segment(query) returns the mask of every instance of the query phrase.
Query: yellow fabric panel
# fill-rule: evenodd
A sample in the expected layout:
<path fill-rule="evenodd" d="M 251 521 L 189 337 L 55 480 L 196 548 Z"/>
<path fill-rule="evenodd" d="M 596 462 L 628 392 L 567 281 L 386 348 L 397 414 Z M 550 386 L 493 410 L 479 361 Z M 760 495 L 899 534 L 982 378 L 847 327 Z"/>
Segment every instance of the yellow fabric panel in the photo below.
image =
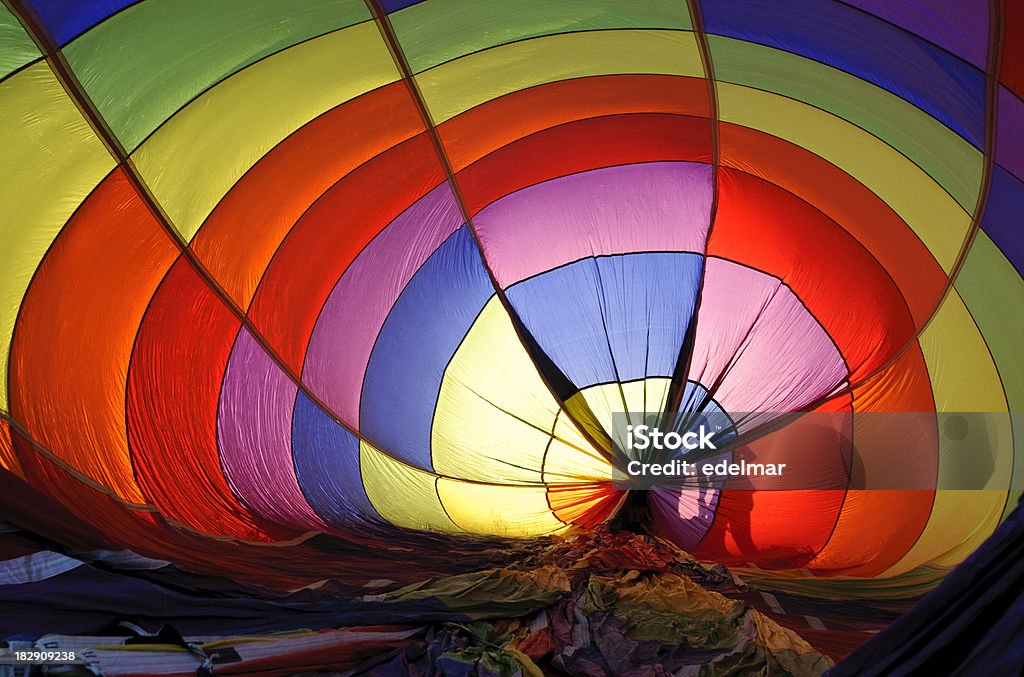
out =
<path fill-rule="evenodd" d="M 570 418 L 565 411 L 560 411 L 558 416 L 555 422 L 553 434 L 559 441 L 581 451 L 598 454 L 598 450 L 593 449 L 591 443 L 583 434 L 577 422 Z M 610 449 L 602 449 L 603 452 L 608 452 Z"/>
<path fill-rule="evenodd" d="M 613 472 L 611 464 L 599 455 L 582 448 L 570 445 L 556 438 L 552 438 L 544 465 L 543 480 L 547 485 L 576 484 L 583 482 L 607 482 L 613 480 Z"/>
<path fill-rule="evenodd" d="M 554 434 L 544 459 L 543 471 L 543 480 L 548 485 L 571 484 L 590 481 L 601 482 L 613 480 L 612 467 L 606 458 L 591 447 L 568 417 L 560 412 L 555 427 Z"/>
<path fill-rule="evenodd" d="M 291 47 L 263 60 L 221 82 L 173 116 L 132 154 L 135 164 L 179 232 L 190 241 L 212 209 L 242 175 L 277 143 L 318 115 L 361 94 L 398 79 L 400 74 L 374 22 L 365 22 Z"/>
<path fill-rule="evenodd" d="M 449 519 L 442 506 L 435 487 L 437 477 L 429 472 L 401 463 L 382 453 L 364 441 L 360 441 L 360 464 L 363 486 L 372 505 L 383 518 L 397 526 L 413 529 L 448 532 L 462 531 Z"/>
<path fill-rule="evenodd" d="M 490 482 L 527 483 L 540 482 L 544 454 L 559 408 L 522 344 L 505 309 L 497 296 L 493 296 L 473 324 L 445 371 L 435 410 L 431 439 L 432 467 L 442 475 Z"/>
<path fill-rule="evenodd" d="M 51 243 L 70 216 L 91 191 L 114 166 L 114 161 L 45 62 L 38 62 L 0 83 L 0 137 L 3 141 L 3 152 L 0 156 L 0 274 L 0 372 L 4 385 L 0 390 L 0 411 L 8 409 L 7 378 L 9 351 L 18 310 L 34 272 Z"/>
<path fill-rule="evenodd" d="M 886 202 L 918 235 L 945 271 L 952 269 L 971 223 L 971 216 L 928 175 L 894 148 L 849 122 L 809 105 L 774 94 L 720 81 L 717 85 L 719 113 L 722 120 L 766 132 L 809 150 L 838 166 L 865 185 Z"/>
<path fill-rule="evenodd" d="M 622 383 L 601 384 L 588 387 L 572 396 L 569 401 L 569 410 L 575 413 L 584 403 L 593 413 L 605 434 L 611 436 L 613 432 L 624 433 L 624 426 L 619 426 L 620 430 L 615 430 L 614 421 L 614 414 L 628 414 L 630 423 L 639 424 L 644 422 L 644 414 L 656 414 L 663 411 L 671 379 L 656 377 Z M 626 449 L 626 439 L 615 440 L 620 449 Z"/>
<path fill-rule="evenodd" d="M 531 86 L 573 78 L 612 74 L 670 74 L 700 77 L 703 73 L 698 48 L 692 32 L 673 30 L 601 30 L 539 37 L 489 49 L 448 62 L 414 76 L 434 122 L 439 124 L 479 104 Z"/>
<path fill-rule="evenodd" d="M 1011 487 L 1004 510 L 1004 517 L 1014 510 L 1021 495 L 1020 487 L 1024 486 L 1024 353 L 1020 345 L 1020 337 L 1024 335 L 1024 315 L 1018 312 L 1007 312 L 1007 308 L 1014 309 L 1024 308 L 1024 280 L 1004 254 L 983 230 L 979 230 L 955 282 L 956 288 L 964 300 L 981 331 L 998 370 L 1012 417 L 1015 456 L 1011 482 Z"/>
<path fill-rule="evenodd" d="M 668 394 L 671 383 L 671 379 L 667 378 L 649 378 L 644 380 L 644 410 L 648 412 L 658 412 L 663 411 L 667 403 Z"/>
<path fill-rule="evenodd" d="M 997 415 L 1008 410 L 998 374 L 983 338 L 957 291 L 951 288 L 940 308 L 919 339 L 931 378 L 937 412 L 990 412 L 986 417 L 969 417 L 973 427 L 984 421 L 986 430 L 974 430 L 963 440 L 954 440 L 940 433 L 938 485 L 930 519 L 918 541 L 903 559 L 886 572 L 887 576 L 897 575 L 929 562 L 949 566 L 957 564 L 978 547 L 997 525 L 1003 511 L 1013 459 L 1013 446 L 1009 415 Z M 984 489 L 970 490 L 950 488 L 964 485 L 964 472 L 977 462 L 978 434 L 985 438 L 993 452 L 991 476 Z"/>
<path fill-rule="evenodd" d="M 545 487 L 509 486 L 478 484 L 445 478 L 439 478 L 437 486 L 437 491 L 448 514 L 458 526 L 469 532 L 510 537 L 534 537 L 563 531 L 569 527 L 555 517 L 547 501 L 547 491 Z"/>

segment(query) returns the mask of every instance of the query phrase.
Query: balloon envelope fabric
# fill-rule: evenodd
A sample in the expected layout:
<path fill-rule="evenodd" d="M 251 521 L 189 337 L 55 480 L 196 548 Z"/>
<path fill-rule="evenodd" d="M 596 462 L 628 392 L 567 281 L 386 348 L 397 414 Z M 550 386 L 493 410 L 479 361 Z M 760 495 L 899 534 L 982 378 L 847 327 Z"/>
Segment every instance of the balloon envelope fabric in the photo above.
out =
<path fill-rule="evenodd" d="M 18 0 L 0 12 L 0 368 L 0 466 L 6 483 L 30 486 L 0 500 L 26 527 L 58 542 L 117 547 L 223 574 L 256 577 L 263 561 L 284 588 L 320 576 L 325 558 L 307 545 L 312 533 L 383 550 L 398 542 L 438 548 L 479 535 L 504 539 L 545 536 L 610 520 L 628 499 L 609 479 L 624 463 L 610 436 L 615 412 L 725 412 L 750 445 L 780 413 L 815 411 L 848 414 L 863 473 L 874 478 L 928 477 L 928 487 L 745 490 L 727 485 L 704 492 L 676 488 L 644 494 L 658 533 L 701 558 L 804 576 L 892 580 L 926 566 L 939 571 L 961 562 L 994 530 L 1019 497 L 1024 432 L 1012 416 L 1024 409 L 1024 248 L 1017 222 L 1024 205 L 1024 10 L 1014 2 L 914 0 L 473 1 Z M 973 447 L 945 442 L 935 429 L 942 412 L 986 412 L 992 477 L 972 492 L 957 488 L 955 475 Z M 867 413 L 929 413 L 931 423 L 896 440 L 871 435 Z M 50 513 L 16 512 L 12 502 L 30 492 L 75 513 L 88 529 Z"/>

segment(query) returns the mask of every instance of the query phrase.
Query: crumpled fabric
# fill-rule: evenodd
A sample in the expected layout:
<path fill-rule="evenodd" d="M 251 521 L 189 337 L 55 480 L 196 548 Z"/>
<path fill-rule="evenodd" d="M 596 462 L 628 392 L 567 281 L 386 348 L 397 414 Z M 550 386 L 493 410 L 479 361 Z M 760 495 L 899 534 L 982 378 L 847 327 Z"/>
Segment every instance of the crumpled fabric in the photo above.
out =
<path fill-rule="evenodd" d="M 380 596 L 382 602 L 391 605 L 434 599 L 441 601 L 447 611 L 465 615 L 468 619 L 500 614 L 519 615 L 553 603 L 570 589 L 568 578 L 562 570 L 550 565 L 527 571 L 516 571 L 504 569 L 493 569 L 446 577 L 436 577 Z"/>
<path fill-rule="evenodd" d="M 818 676 L 833 664 L 790 629 L 784 628 L 743 601 L 722 594 L 746 594 L 743 584 L 724 567 L 703 565 L 669 544 L 652 537 L 602 528 L 523 547 L 524 556 L 512 564 L 457 575 L 436 577 L 400 588 L 332 603 L 318 598 L 299 618 L 314 620 L 330 615 L 336 625 L 365 625 L 346 633 L 330 630 L 293 637 L 265 634 L 244 638 L 190 639 L 204 650 L 229 647 L 243 658 L 271 639 L 295 643 L 274 664 L 283 666 L 294 659 L 345 671 L 345 675 L 395 676 L 534 677 L 552 673 L 593 677 L 717 676 L 721 675 Z M 146 654 L 117 652 L 103 654 L 109 674 L 133 674 L 130 667 L 142 657 L 146 675 L 154 665 L 194 673 L 196 660 L 186 653 L 149 650 Z M 209 653 L 216 674 L 230 672 L 236 664 L 220 663 Z M 345 643 L 328 651 L 322 646 L 334 632 Z M 107 639 L 92 637 L 76 647 L 93 648 Z M 225 600 L 209 600 L 214 607 Z"/>
<path fill-rule="evenodd" d="M 516 566 L 427 581 L 386 595 L 387 603 L 433 598 L 478 620 L 467 622 L 448 622 L 431 628 L 422 640 L 387 657 L 354 669 L 352 675 L 442 675 L 514 677 L 558 673 L 584 677 L 631 677 L 749 675 L 821 675 L 833 662 L 791 631 L 758 611 L 711 589 L 734 590 L 742 584 L 724 568 L 701 565 L 681 551 L 657 539 L 604 529 L 578 534 L 542 548 Z M 491 617 L 480 615 L 485 608 Z"/>

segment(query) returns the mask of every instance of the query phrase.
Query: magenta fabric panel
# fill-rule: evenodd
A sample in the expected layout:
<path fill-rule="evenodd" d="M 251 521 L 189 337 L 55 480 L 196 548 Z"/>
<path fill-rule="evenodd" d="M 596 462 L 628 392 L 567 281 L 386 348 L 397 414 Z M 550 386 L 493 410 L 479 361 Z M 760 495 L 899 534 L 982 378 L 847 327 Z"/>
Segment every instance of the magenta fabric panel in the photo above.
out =
<path fill-rule="evenodd" d="M 368 361 L 380 331 L 395 302 L 411 278 L 436 249 L 462 225 L 461 213 L 450 185 L 446 183 L 436 188 L 408 208 L 368 244 L 342 276 L 326 302 L 312 333 L 303 370 L 303 381 L 344 423 L 358 427 L 361 391 Z"/>
<path fill-rule="evenodd" d="M 218 441 L 222 466 L 231 489 L 247 507 L 264 519 L 302 529 L 329 530 L 328 526 L 317 516 L 304 497 L 295 474 L 291 448 L 291 422 L 297 387 L 246 329 L 242 328 L 237 338 L 228 363 L 220 397 L 218 419 Z"/>
<path fill-rule="evenodd" d="M 485 258 L 502 288 L 561 265 L 595 255 L 609 255 L 650 251 L 704 253 L 712 196 L 711 169 L 708 165 L 686 162 L 660 162 L 597 169 L 552 180 L 517 191 L 486 207 L 473 220 L 483 246 Z"/>

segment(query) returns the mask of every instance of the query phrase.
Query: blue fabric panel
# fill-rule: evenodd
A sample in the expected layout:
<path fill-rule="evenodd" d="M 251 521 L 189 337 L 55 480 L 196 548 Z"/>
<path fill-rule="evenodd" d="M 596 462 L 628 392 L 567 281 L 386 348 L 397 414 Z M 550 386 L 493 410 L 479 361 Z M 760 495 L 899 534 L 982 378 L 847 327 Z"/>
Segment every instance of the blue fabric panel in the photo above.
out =
<path fill-rule="evenodd" d="M 297 396 L 292 425 L 292 453 L 298 482 L 310 506 L 330 525 L 341 528 L 351 527 L 368 519 L 381 520 L 367 497 L 361 478 L 359 459 L 359 439 L 333 419 L 301 390 Z"/>
<path fill-rule="evenodd" d="M 828 0 L 701 0 L 706 32 L 771 46 L 810 58 L 850 73 L 886 89 L 912 103 L 942 122 L 980 149 L 983 145 L 985 116 L 985 80 L 983 72 L 937 47 L 903 30 L 852 7 Z"/>
<path fill-rule="evenodd" d="M 84 32 L 127 6 L 134 4 L 139 0 L 28 0 L 56 42 L 62 46 Z"/>
<path fill-rule="evenodd" d="M 1024 212 L 1024 184 L 999 165 L 994 165 L 989 194 L 981 227 L 1018 271 L 1024 276 L 1024 229 L 1020 223 Z"/>
<path fill-rule="evenodd" d="M 730 416 L 710 394 L 704 386 L 693 381 L 687 381 L 676 417 L 676 423 L 671 428 L 678 431 L 696 431 L 703 425 L 709 430 L 716 431 L 716 439 L 721 441 L 726 442 L 736 437 L 735 425 Z"/>
<path fill-rule="evenodd" d="M 381 6 L 387 13 L 391 13 L 412 5 L 417 4 L 422 0 L 381 0 Z"/>
<path fill-rule="evenodd" d="M 470 231 L 464 225 L 449 237 L 430 257 L 412 278 L 397 300 L 382 328 L 368 362 L 360 403 L 360 429 L 366 438 L 389 453 L 423 469 L 431 469 L 430 437 L 434 411 L 444 372 L 451 358 L 494 290 Z"/>
<path fill-rule="evenodd" d="M 638 253 L 585 259 L 544 273 L 509 287 L 507 295 L 515 311 L 539 346 L 579 389 L 598 383 L 623 382 L 649 377 L 670 377 L 674 370 L 692 313 L 701 273 L 701 256 L 693 253 Z"/>

